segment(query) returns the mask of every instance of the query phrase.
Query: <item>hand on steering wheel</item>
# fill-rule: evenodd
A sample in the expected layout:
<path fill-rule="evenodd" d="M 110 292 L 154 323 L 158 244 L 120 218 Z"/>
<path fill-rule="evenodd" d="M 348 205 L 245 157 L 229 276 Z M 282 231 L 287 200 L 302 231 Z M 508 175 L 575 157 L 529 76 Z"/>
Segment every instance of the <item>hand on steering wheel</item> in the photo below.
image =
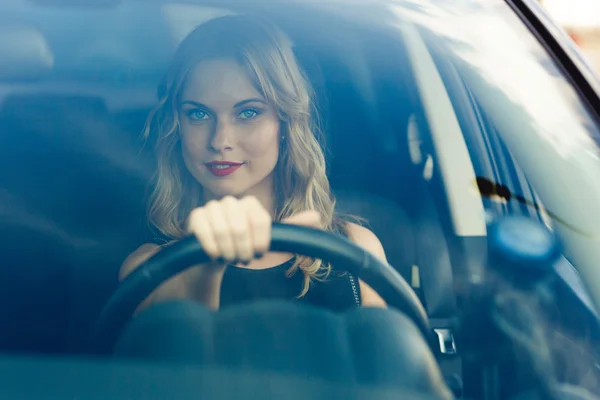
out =
<path fill-rule="evenodd" d="M 202 248 L 211 259 L 230 263 L 238 261 L 247 265 L 253 258 L 259 258 L 270 249 L 272 217 L 259 201 L 253 196 L 248 196 L 238 200 L 230 195 L 218 201 L 209 201 L 205 206 L 194 209 L 190 214 L 188 221 L 188 232 L 198 239 Z M 315 211 L 305 211 L 286 219 L 281 223 L 321 228 L 320 215 Z"/>

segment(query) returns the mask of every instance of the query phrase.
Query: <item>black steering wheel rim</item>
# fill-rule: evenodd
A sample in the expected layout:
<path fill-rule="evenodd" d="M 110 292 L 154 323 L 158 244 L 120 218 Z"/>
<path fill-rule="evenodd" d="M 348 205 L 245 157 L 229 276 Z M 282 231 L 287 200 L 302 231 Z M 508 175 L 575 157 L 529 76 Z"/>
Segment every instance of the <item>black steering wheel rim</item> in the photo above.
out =
<path fill-rule="evenodd" d="M 415 293 L 403 277 L 388 264 L 383 262 L 369 252 L 346 239 L 321 230 L 300 226 L 274 223 L 272 228 L 271 251 L 290 252 L 320 259 L 335 265 L 337 269 L 347 271 L 360 278 L 376 290 L 389 306 L 398 309 L 409 317 L 416 325 L 430 344 L 431 332 L 426 312 Z M 109 299 L 96 321 L 91 338 L 91 351 L 95 353 L 110 353 L 121 332 L 141 302 L 163 282 L 194 265 L 206 263 L 210 260 L 195 237 L 190 236 L 163 249 L 140 266 L 121 282 L 117 289 Z"/>

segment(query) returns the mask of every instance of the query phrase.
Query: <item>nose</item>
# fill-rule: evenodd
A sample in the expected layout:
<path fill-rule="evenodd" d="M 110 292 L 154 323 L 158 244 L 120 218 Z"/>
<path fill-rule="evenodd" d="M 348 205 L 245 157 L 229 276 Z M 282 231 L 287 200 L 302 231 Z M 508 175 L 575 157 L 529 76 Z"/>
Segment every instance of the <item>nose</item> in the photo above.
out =
<path fill-rule="evenodd" d="M 219 153 L 224 151 L 231 150 L 233 145 L 234 137 L 233 127 L 232 127 L 226 122 L 219 121 L 215 124 L 209 143 L 209 148 L 211 151 Z"/>

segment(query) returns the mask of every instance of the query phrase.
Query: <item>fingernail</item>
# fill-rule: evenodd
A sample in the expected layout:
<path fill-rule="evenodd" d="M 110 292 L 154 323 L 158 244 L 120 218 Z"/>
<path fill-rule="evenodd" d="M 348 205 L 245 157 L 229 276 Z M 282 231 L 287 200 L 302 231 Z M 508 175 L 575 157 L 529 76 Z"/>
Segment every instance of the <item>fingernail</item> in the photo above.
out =
<path fill-rule="evenodd" d="M 264 255 L 264 253 L 262 252 L 255 252 L 254 254 L 254 258 L 262 258 Z"/>
<path fill-rule="evenodd" d="M 248 266 L 249 265 L 251 261 L 249 260 L 243 260 L 239 262 L 245 266 Z"/>

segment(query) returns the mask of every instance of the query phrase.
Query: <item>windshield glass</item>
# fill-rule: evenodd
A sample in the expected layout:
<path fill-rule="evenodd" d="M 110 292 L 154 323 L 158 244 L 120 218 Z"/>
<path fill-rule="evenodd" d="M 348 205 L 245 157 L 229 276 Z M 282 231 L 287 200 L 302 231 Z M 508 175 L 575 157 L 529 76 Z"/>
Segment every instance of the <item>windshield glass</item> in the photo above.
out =
<path fill-rule="evenodd" d="M 112 293 L 155 255 L 166 254 L 189 235 L 195 236 L 209 256 L 193 268 L 157 283 L 133 305 L 137 313 L 174 300 L 192 302 L 213 310 L 232 310 L 257 301 L 288 301 L 340 313 L 356 308 L 400 308 L 385 282 L 397 275 L 417 297 L 434 330 L 436 356 L 460 357 L 465 371 L 441 371 L 456 395 L 471 378 L 470 395 L 478 398 L 487 388 L 488 361 L 481 336 L 497 328 L 518 351 L 533 355 L 536 351 L 507 333 L 527 320 L 557 334 L 540 339 L 532 329 L 529 337 L 550 349 L 545 363 L 559 379 L 578 384 L 594 364 L 593 355 L 575 361 L 568 351 L 584 352 L 600 339 L 595 308 L 600 302 L 600 273 L 595 263 L 600 257 L 600 128 L 598 116 L 560 64 L 509 5 L 501 0 L 403 1 L 386 3 L 296 2 L 270 6 L 263 2 L 233 2 L 217 6 L 199 1 L 106 1 L 93 6 L 60 5 L 61 1 L 8 1 L 0 5 L 0 127 L 2 261 L 0 292 L 11 309 L 3 312 L 2 352 L 80 354 L 88 350 L 90 331 Z M 358 267 L 287 249 L 269 251 L 271 222 L 307 226 L 347 240 L 399 273 L 382 278 L 360 275 Z M 525 379 L 520 371 L 502 371 L 500 380 Z M 477 333 L 463 327 L 493 319 Z M 525 306 L 523 313 L 510 311 L 508 304 Z M 506 355 L 501 368 L 519 359 Z M 475 357 L 464 361 L 461 346 Z M 558 368 L 564 357 L 573 368 Z M 146 271 L 148 282 L 160 276 Z M 599 379 L 586 383 L 591 391 Z M 450 384 L 458 373 L 461 384 Z"/>

